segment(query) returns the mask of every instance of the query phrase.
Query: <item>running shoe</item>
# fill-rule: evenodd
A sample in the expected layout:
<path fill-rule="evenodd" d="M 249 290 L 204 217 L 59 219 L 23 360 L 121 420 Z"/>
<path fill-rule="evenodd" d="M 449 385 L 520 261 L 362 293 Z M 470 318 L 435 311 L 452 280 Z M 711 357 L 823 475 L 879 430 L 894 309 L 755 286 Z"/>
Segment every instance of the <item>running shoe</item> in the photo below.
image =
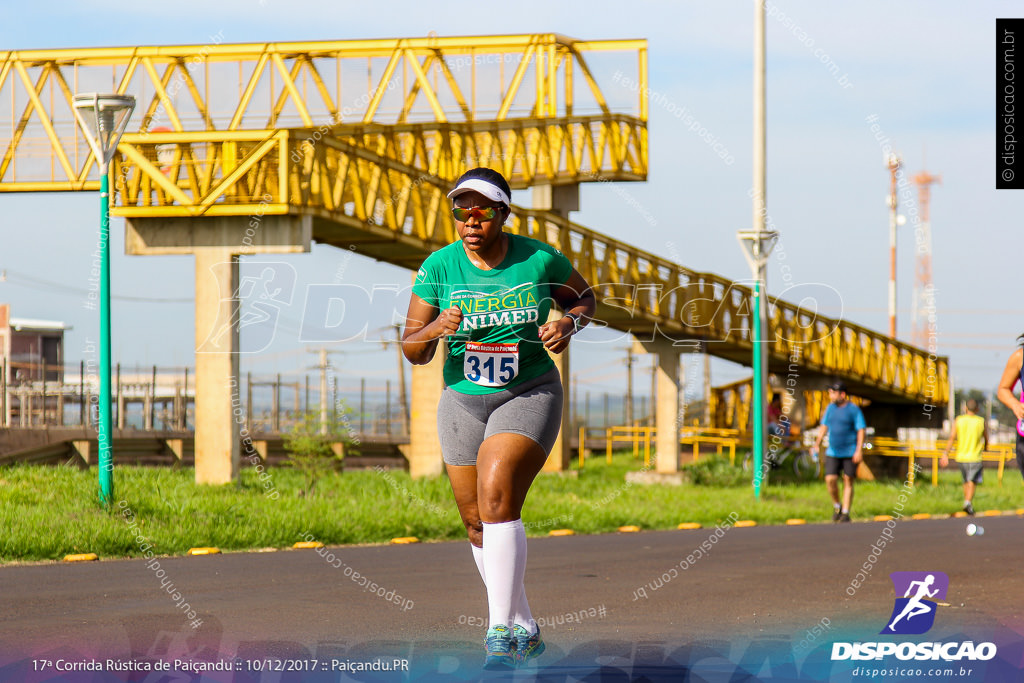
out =
<path fill-rule="evenodd" d="M 847 522 L 851 522 L 851 518 L 849 514 L 847 513 L 841 513 L 838 520 L 840 523 Z"/>
<path fill-rule="evenodd" d="M 485 657 L 484 670 L 498 670 L 515 668 L 516 660 L 514 644 L 509 627 L 502 625 L 489 627 L 485 640 Z"/>
<path fill-rule="evenodd" d="M 838 509 L 836 509 L 833 514 L 832 519 L 833 522 L 839 522 L 841 517 L 841 511 Z"/>
<path fill-rule="evenodd" d="M 517 661 L 521 665 L 525 664 L 531 659 L 540 655 L 544 652 L 546 647 L 540 635 L 538 625 L 536 633 L 532 634 L 524 627 L 515 623 L 513 630 L 513 643 L 515 648 Z"/>
<path fill-rule="evenodd" d="M 972 503 L 969 502 L 964 505 L 963 510 L 967 515 L 973 516 L 975 515 L 975 511 L 973 507 Z"/>

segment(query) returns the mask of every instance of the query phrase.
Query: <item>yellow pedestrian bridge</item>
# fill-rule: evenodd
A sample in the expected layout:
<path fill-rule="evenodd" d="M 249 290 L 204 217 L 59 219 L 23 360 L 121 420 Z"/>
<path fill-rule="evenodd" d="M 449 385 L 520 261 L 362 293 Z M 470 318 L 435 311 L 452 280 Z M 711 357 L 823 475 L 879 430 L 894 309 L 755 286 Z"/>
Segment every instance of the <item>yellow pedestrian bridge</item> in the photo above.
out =
<path fill-rule="evenodd" d="M 237 439 L 216 435 L 233 422 L 226 378 L 237 377 L 237 265 L 239 255 L 309 251 L 311 239 L 409 268 L 457 237 L 445 194 L 462 171 L 481 164 L 503 172 L 515 189 L 533 188 L 533 207 L 514 206 L 507 229 L 548 242 L 565 253 L 598 293 L 597 323 L 626 332 L 660 355 L 696 349 L 746 365 L 751 357 L 751 288 L 730 279 L 692 269 L 570 221 L 580 182 L 645 181 L 648 172 L 646 40 L 583 41 L 553 34 L 245 44 L 222 44 L 217 35 L 206 45 L 0 51 L 0 192 L 97 190 L 97 163 L 74 119 L 71 103 L 76 92 L 95 91 L 135 95 L 138 105 L 112 164 L 114 214 L 127 218 L 126 249 L 133 254 L 191 253 L 196 255 L 197 402 L 204 417 L 197 427 L 197 453 L 228 452 L 234 465 L 204 471 L 197 458 L 197 478 L 209 481 L 229 480 L 237 471 Z M 892 425 L 947 403 L 948 360 L 847 321 L 818 314 L 839 297 L 830 288 L 805 286 L 770 300 L 767 342 L 771 372 L 806 383 L 841 377 L 853 393 L 890 410 Z M 234 329 L 212 348 L 208 329 Z M 662 368 L 665 378 L 675 384 L 674 359 Z M 414 406 L 430 404 L 429 391 Z"/>

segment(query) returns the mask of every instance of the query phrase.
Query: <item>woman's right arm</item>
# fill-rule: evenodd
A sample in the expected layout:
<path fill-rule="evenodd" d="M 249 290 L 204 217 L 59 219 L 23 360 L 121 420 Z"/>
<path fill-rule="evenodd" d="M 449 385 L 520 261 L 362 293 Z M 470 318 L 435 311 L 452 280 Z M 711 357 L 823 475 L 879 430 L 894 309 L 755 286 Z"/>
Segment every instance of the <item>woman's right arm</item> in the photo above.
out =
<path fill-rule="evenodd" d="M 1018 348 L 1009 358 L 1001 378 L 997 394 L 997 398 L 1012 411 L 1018 420 L 1024 419 L 1024 405 L 1012 393 L 1013 388 L 1020 376 L 1021 365 L 1024 358 L 1024 349 Z"/>
<path fill-rule="evenodd" d="M 438 313 L 438 309 L 415 294 L 411 294 L 405 329 L 402 336 L 402 349 L 407 360 L 416 365 L 428 364 L 433 357 L 440 338 L 457 332 L 463 315 L 458 307 L 452 307 Z"/>

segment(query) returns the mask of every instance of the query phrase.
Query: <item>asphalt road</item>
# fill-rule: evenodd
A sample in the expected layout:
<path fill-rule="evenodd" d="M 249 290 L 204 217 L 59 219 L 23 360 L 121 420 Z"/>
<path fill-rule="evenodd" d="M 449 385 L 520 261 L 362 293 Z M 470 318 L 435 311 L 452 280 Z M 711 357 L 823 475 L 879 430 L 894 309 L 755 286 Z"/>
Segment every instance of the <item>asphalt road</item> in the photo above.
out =
<path fill-rule="evenodd" d="M 858 662 L 829 662 L 832 642 L 877 641 L 895 600 L 890 571 L 941 571 L 949 576 L 949 590 L 927 635 L 903 637 L 915 641 L 992 641 L 999 646 L 998 658 L 980 665 L 985 675 L 948 680 L 1020 680 L 1024 652 L 1024 518 L 1008 516 L 976 519 L 986 533 L 968 537 L 965 519 L 901 521 L 884 537 L 885 523 L 712 529 L 530 539 L 527 593 L 549 647 L 536 668 L 515 674 L 515 680 L 746 680 L 744 670 L 767 680 L 858 680 L 848 672 Z M 0 681 L 138 681 L 473 680 L 480 679 L 486 598 L 466 541 L 399 546 L 351 547 L 223 555 L 111 561 L 0 567 Z M 410 671 L 352 672 L 350 662 L 392 662 L 405 659 Z M 158 661 L 171 664 L 171 671 L 124 671 L 125 667 L 153 667 Z M 200 662 L 219 663 L 233 671 L 202 673 Z M 62 667 L 100 667 L 92 671 L 60 671 Z"/>

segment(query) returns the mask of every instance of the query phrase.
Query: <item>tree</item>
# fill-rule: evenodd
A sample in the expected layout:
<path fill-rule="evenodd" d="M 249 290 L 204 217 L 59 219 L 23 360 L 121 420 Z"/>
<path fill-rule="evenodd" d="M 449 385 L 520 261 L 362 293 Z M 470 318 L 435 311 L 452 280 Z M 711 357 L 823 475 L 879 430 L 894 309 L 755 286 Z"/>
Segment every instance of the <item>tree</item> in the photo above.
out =
<path fill-rule="evenodd" d="M 307 411 L 300 420 L 284 438 L 284 447 L 290 453 L 285 465 L 295 468 L 302 473 L 304 480 L 303 495 L 311 495 L 319 478 L 331 472 L 339 471 L 342 467 L 345 455 L 355 453 L 354 448 L 359 442 L 351 428 L 348 417 L 352 410 L 344 405 L 340 418 L 331 422 L 327 426 L 326 433 L 322 433 L 319 415 L 313 411 Z"/>
<path fill-rule="evenodd" d="M 1010 410 L 995 398 L 995 391 L 988 393 L 980 389 L 972 388 L 968 389 L 960 389 L 955 392 L 956 414 L 962 412 L 964 403 L 970 399 L 977 400 L 979 407 L 979 414 L 984 417 L 988 417 L 989 405 L 991 402 L 991 413 L 1000 425 L 1012 426 L 1016 425 L 1016 418 Z"/>

